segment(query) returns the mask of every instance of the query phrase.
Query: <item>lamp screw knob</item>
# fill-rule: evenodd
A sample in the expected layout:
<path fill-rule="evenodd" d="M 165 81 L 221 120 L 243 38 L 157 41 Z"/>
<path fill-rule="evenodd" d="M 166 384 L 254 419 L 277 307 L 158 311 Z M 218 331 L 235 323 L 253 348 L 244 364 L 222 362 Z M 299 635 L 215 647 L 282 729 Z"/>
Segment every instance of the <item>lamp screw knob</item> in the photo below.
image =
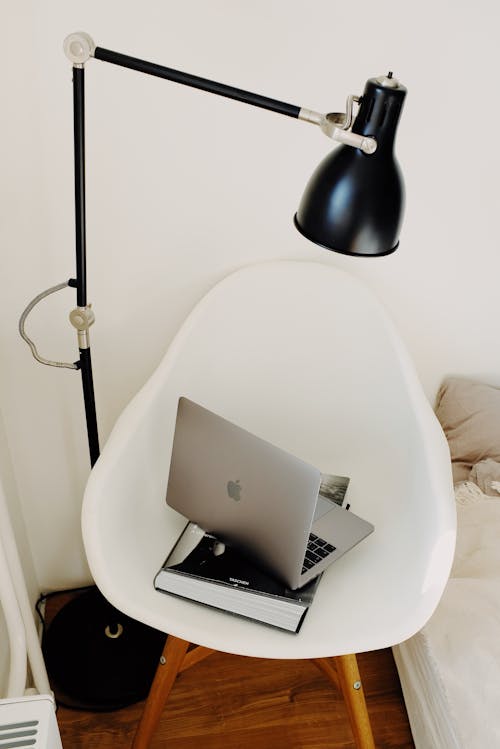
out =
<path fill-rule="evenodd" d="M 79 331 L 86 331 L 95 322 L 95 316 L 90 304 L 85 307 L 78 307 L 71 311 L 70 316 L 70 323 Z"/>
<path fill-rule="evenodd" d="M 65 38 L 63 46 L 65 54 L 71 62 L 75 65 L 81 66 L 85 62 L 94 55 L 95 45 L 91 37 L 84 32 L 76 32 Z"/>

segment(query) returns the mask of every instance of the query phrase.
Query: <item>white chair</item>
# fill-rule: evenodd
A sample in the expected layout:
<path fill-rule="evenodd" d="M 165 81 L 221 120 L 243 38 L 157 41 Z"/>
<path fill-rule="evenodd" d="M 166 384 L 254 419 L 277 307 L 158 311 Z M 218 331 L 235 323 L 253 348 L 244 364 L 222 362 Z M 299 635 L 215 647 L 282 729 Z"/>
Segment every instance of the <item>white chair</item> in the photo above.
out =
<path fill-rule="evenodd" d="M 88 560 L 97 585 L 110 603 L 130 616 L 169 634 L 165 652 L 166 664 L 159 666 L 134 743 L 135 749 L 147 747 L 177 673 L 213 651 L 280 659 L 312 659 L 333 681 L 336 668 L 358 747 L 374 747 L 354 653 L 398 644 L 418 631 L 434 611 L 449 575 L 455 540 L 455 511 L 447 443 L 420 386 L 413 367 L 386 313 L 365 287 L 348 274 L 320 263 L 281 261 L 245 267 L 222 280 L 198 304 L 183 325 L 157 370 L 121 415 L 91 475 L 84 498 L 83 531 Z M 351 509 L 375 524 L 375 532 L 326 571 L 301 631 L 296 636 L 154 591 L 153 578 L 183 527 L 183 519 L 164 504 L 177 401 L 182 394 L 318 467 L 322 472 L 349 475 Z M 186 653 L 190 642 L 200 646 Z"/>

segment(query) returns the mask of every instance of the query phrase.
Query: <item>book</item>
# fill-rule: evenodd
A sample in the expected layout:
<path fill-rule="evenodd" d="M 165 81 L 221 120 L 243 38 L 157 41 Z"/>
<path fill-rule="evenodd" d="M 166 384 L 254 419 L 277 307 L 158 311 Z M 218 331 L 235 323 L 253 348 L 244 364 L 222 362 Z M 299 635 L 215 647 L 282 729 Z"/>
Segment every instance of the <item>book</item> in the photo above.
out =
<path fill-rule="evenodd" d="M 349 477 L 327 474 L 321 474 L 321 479 L 319 491 L 319 496 L 332 502 L 335 502 L 338 506 L 342 507 L 346 498 L 346 494 L 350 481 Z M 346 505 L 345 509 L 349 509 L 350 505 Z"/>
<path fill-rule="evenodd" d="M 154 585 L 157 590 L 179 596 L 294 633 L 299 631 L 320 581 L 321 574 L 298 590 L 291 590 L 264 570 L 255 565 L 237 549 L 228 545 L 221 544 L 215 536 L 206 532 L 194 523 L 188 522 L 180 537 L 155 578 Z"/>

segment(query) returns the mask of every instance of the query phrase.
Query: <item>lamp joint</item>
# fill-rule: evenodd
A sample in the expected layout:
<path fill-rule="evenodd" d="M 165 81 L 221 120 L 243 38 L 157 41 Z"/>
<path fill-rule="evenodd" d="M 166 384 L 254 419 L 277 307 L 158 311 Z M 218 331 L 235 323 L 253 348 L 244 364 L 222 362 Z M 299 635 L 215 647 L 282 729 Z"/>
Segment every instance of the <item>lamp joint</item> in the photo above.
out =
<path fill-rule="evenodd" d="M 96 45 L 90 36 L 84 32 L 75 32 L 66 37 L 63 45 L 65 54 L 72 63 L 74 67 L 83 67 L 83 64 L 94 55 Z"/>
<path fill-rule="evenodd" d="M 354 103 L 360 104 L 361 97 L 350 95 L 347 100 L 345 113 L 332 113 L 324 114 L 308 109 L 302 108 L 299 113 L 299 119 L 318 125 L 324 134 L 333 140 L 358 149 L 369 155 L 374 153 L 377 148 L 377 141 L 372 137 L 364 136 L 353 133 L 351 129 L 354 121 L 353 109 Z"/>
<path fill-rule="evenodd" d="M 71 323 L 77 330 L 79 349 L 86 349 L 90 348 L 89 331 L 90 326 L 95 322 L 95 316 L 90 304 L 84 307 L 77 307 L 71 311 L 69 318 Z"/>

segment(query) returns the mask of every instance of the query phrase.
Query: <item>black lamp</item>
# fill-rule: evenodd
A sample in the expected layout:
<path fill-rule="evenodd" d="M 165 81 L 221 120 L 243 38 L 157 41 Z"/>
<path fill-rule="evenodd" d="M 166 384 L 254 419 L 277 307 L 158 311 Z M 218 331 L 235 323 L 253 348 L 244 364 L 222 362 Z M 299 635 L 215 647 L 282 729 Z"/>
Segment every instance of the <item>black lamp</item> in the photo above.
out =
<path fill-rule="evenodd" d="M 337 148 L 320 164 L 309 181 L 295 217 L 295 225 L 304 236 L 323 247 L 346 254 L 361 256 L 377 256 L 391 254 L 398 246 L 404 203 L 404 187 L 399 167 L 394 155 L 394 143 L 396 130 L 406 93 L 390 72 L 387 77 L 368 80 L 360 104 L 359 110 L 351 132 L 374 139 L 377 148 L 370 153 L 344 145 Z"/>
<path fill-rule="evenodd" d="M 95 317 L 87 301 L 86 260 L 84 64 L 92 58 L 203 90 L 317 125 L 332 139 L 342 144 L 319 166 L 309 183 L 295 218 L 295 223 L 300 232 L 316 243 L 340 252 L 356 255 L 384 255 L 396 249 L 403 208 L 403 189 L 399 169 L 393 155 L 394 137 L 406 90 L 391 76 L 368 80 L 362 98 L 348 97 L 346 113 L 326 115 L 96 46 L 87 34 L 80 32 L 68 36 L 63 47 L 73 66 L 76 277 L 44 292 L 29 304 L 21 318 L 20 331 L 38 361 L 50 365 L 81 370 L 91 466 L 100 456 L 90 352 L 89 329 Z M 107 603 L 98 590 L 94 589 L 60 611 L 47 633 L 45 652 L 49 676 L 58 675 L 71 705 L 93 709 L 114 709 L 144 698 L 147 694 L 163 644 L 163 635 L 125 617 Z M 72 364 L 50 361 L 40 356 L 25 331 L 24 324 L 29 311 L 44 297 L 67 286 L 76 288 L 77 306 L 70 314 L 70 319 L 78 334 L 79 360 Z M 360 104 L 357 116 L 353 120 L 353 104 Z M 76 663 L 75 652 L 81 655 Z"/>

